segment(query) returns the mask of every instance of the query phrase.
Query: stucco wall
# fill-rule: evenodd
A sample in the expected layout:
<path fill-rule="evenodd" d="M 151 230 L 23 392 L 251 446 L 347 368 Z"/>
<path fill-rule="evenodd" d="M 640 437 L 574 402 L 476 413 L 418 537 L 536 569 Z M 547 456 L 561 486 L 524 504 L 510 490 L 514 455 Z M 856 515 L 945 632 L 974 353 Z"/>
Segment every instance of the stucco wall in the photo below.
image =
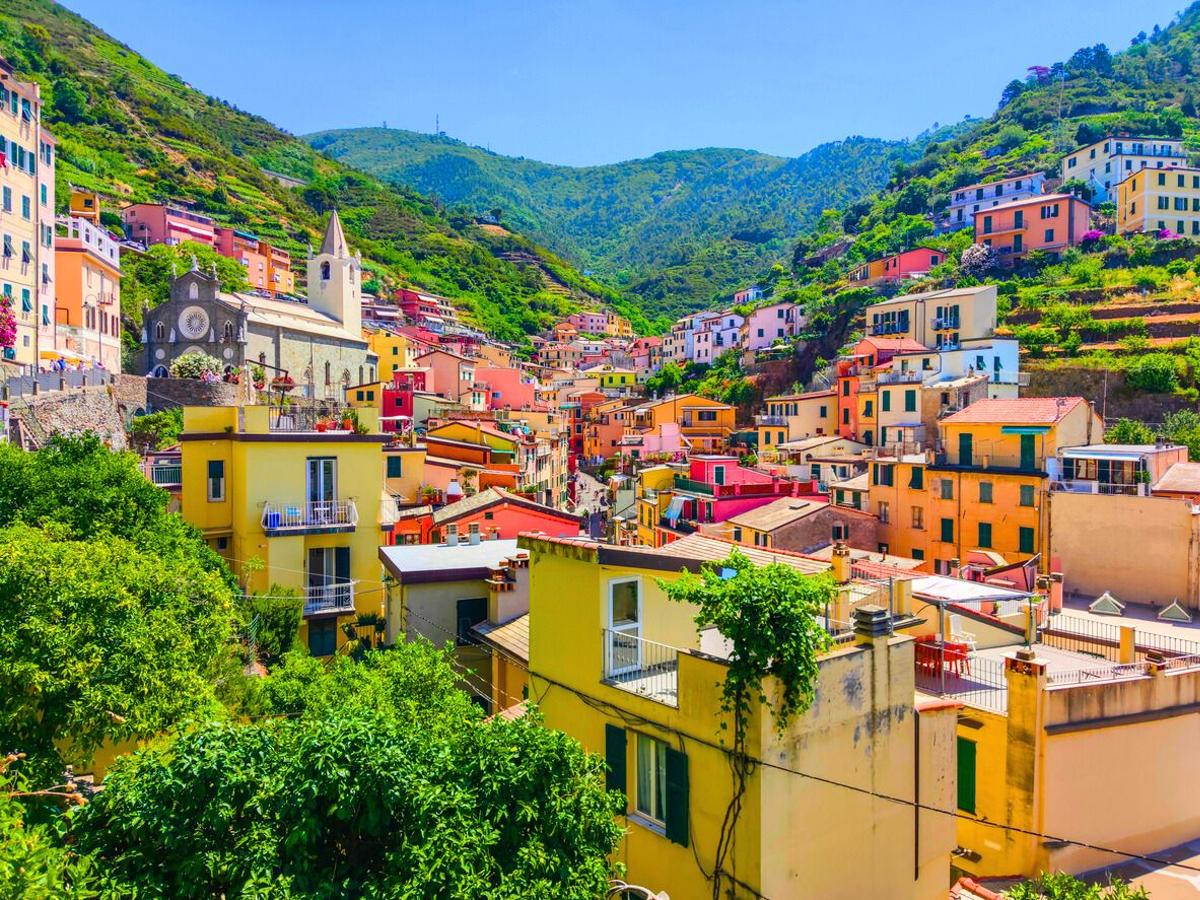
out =
<path fill-rule="evenodd" d="M 1169 498 L 1087 494 L 1057 491 L 1049 493 L 1051 556 L 1056 569 L 1063 573 L 1065 591 L 1097 596 L 1107 590 L 1123 600 L 1164 606 L 1177 599 L 1188 608 L 1200 607 L 1198 592 L 1198 568 L 1200 564 L 1200 544 L 1197 520 L 1188 501 Z"/>

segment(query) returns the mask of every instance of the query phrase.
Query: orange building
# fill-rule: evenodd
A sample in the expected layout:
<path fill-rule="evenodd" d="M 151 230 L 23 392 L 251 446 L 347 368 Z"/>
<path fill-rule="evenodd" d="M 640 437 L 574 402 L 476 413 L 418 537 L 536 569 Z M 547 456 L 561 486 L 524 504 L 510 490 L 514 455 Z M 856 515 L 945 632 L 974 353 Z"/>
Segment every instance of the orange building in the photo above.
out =
<path fill-rule="evenodd" d="M 267 290 L 277 294 L 293 295 L 295 291 L 295 276 L 292 270 L 290 254 L 286 251 L 261 241 L 259 247 L 259 252 L 265 257 L 267 265 Z"/>
<path fill-rule="evenodd" d="M 256 236 L 218 225 L 215 229 L 215 246 L 219 254 L 238 261 L 246 270 L 247 281 L 251 289 L 263 291 L 269 290 L 268 285 L 267 260 L 260 250 L 260 242 Z"/>
<path fill-rule="evenodd" d="M 1051 253 L 1057 253 L 1066 248 L 1078 244 L 1089 229 L 1091 208 L 1089 204 L 1069 194 L 1052 194 L 1031 197 L 982 210 L 975 218 L 975 243 L 992 247 L 999 255 L 1001 260 L 1011 264 L 1031 250 L 1040 250 Z"/>
<path fill-rule="evenodd" d="M 55 353 L 66 358 L 75 357 L 82 361 L 98 363 L 111 372 L 119 372 L 121 367 L 120 294 L 121 269 L 118 245 L 106 232 L 85 219 L 69 218 L 60 220 L 67 233 L 55 238 L 56 271 L 55 296 Z"/>
<path fill-rule="evenodd" d="M 912 277 L 919 277 L 925 275 L 934 267 L 945 261 L 945 251 L 924 247 L 918 247 L 906 251 L 866 262 L 850 272 L 849 280 L 869 286 Z"/>

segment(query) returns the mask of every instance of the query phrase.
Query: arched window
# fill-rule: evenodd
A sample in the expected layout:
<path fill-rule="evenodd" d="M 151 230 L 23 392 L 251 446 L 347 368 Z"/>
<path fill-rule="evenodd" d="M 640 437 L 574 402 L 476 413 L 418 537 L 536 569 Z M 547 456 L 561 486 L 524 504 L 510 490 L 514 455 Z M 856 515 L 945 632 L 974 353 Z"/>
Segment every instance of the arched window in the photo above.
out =
<path fill-rule="evenodd" d="M 155 326 L 155 341 L 164 341 L 166 338 L 166 328 L 164 323 L 160 321 Z"/>
<path fill-rule="evenodd" d="M 331 264 L 327 261 L 321 262 L 321 280 L 329 280 L 331 276 Z"/>
<path fill-rule="evenodd" d="M 223 338 L 225 343 L 231 343 L 234 338 L 234 331 L 233 322 L 226 320 L 223 327 Z"/>
<path fill-rule="evenodd" d="M 364 381 L 363 374 L 364 376 L 364 368 L 360 365 L 358 368 L 358 383 L 363 385 Z"/>
<path fill-rule="evenodd" d="M 166 367 L 162 365 L 159 365 L 154 368 L 154 377 L 158 377 L 160 378 L 167 377 L 168 371 Z"/>
<path fill-rule="evenodd" d="M 332 380 L 331 377 L 331 364 L 327 361 L 324 366 L 324 382 L 326 385 L 330 385 Z"/>
<path fill-rule="evenodd" d="M 195 300 L 199 298 L 198 284 L 194 281 L 189 284 L 188 295 L 190 300 Z"/>
<path fill-rule="evenodd" d="M 351 378 L 349 370 L 344 369 L 342 374 L 341 381 L 342 386 L 349 386 Z"/>

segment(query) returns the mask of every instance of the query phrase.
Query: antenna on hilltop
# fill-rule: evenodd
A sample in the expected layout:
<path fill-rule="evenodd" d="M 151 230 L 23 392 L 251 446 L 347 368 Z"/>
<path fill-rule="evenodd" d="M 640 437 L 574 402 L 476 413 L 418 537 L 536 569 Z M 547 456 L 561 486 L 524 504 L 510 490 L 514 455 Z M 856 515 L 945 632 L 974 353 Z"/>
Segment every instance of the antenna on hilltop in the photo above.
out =
<path fill-rule="evenodd" d="M 441 132 L 440 127 L 440 114 L 435 114 L 435 135 L 440 135 Z"/>

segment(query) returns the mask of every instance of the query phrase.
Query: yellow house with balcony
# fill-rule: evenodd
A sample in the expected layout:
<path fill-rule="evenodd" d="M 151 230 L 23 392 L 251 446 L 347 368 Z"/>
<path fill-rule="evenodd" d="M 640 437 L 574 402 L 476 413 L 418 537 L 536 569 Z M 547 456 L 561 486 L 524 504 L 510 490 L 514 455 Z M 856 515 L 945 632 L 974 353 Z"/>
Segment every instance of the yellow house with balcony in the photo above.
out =
<path fill-rule="evenodd" d="M 1045 498 L 1057 449 L 1101 440 L 1104 425 L 1088 403 L 1081 397 L 982 399 L 939 421 L 941 452 L 934 454 L 881 454 L 871 464 L 870 511 L 879 518 L 879 551 L 931 561 L 934 573 L 949 573 L 971 550 L 995 551 L 1008 562 L 1024 561 L 1042 553 L 1044 570 L 1048 559 L 1048 508 Z"/>
<path fill-rule="evenodd" d="M 416 365 L 414 356 L 425 351 L 424 345 L 420 345 L 403 335 L 380 330 L 371 332 L 366 335 L 369 350 L 378 356 L 378 372 L 383 383 L 390 383 L 392 373 L 400 369 L 410 368 Z"/>
<path fill-rule="evenodd" d="M 871 306 L 866 310 L 867 337 L 910 338 L 929 348 L 937 349 L 957 346 L 963 341 L 993 336 L 997 323 L 997 288 L 993 285 L 957 288 L 903 295 Z"/>
<path fill-rule="evenodd" d="M 715 629 L 696 630 L 695 608 L 668 600 L 660 584 L 729 553 L 729 543 L 692 534 L 660 550 L 524 535 L 518 545 L 530 552 L 529 690 L 550 727 L 565 731 L 608 762 L 607 786 L 625 793 L 624 835 L 614 857 L 626 867 L 628 881 L 681 898 L 711 897 L 717 844 L 734 792 L 725 715 L 719 710 L 730 645 Z M 821 659 L 815 704 L 779 734 L 770 713 L 756 703 L 750 712 L 748 754 L 761 761 L 748 775 L 729 854 L 723 865 L 723 897 L 885 898 L 942 899 L 947 895 L 955 818 L 877 799 L 884 794 L 937 809 L 953 809 L 955 704 L 916 694 L 913 639 L 891 633 L 885 608 L 868 605 L 855 610 L 856 631 L 846 631 Z M 757 565 L 778 561 L 815 576 L 829 565 L 799 556 L 740 548 Z"/>
<path fill-rule="evenodd" d="M 248 406 L 244 407 L 186 407 L 180 439 L 182 475 L 181 512 L 243 579 L 246 591 L 260 593 L 275 585 L 296 590 L 305 598 L 300 638 L 314 655 L 329 655 L 345 640 L 339 626 L 367 613 L 382 614 L 384 597 L 377 554 L 384 479 L 383 447 L 390 438 L 377 432 L 377 413 L 360 409 L 359 420 L 371 434 L 316 429 L 316 416 L 301 407 Z"/>

